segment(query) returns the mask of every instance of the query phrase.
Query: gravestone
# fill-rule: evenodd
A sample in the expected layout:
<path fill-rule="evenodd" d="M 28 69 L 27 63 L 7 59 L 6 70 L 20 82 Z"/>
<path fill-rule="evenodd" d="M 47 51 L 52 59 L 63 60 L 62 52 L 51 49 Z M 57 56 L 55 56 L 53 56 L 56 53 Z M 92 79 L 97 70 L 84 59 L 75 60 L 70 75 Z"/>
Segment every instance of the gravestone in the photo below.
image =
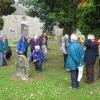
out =
<path fill-rule="evenodd" d="M 14 75 L 16 78 L 19 78 L 23 80 L 28 80 L 29 76 L 29 62 L 27 58 L 25 58 L 27 57 L 23 55 L 19 55 L 16 62 L 16 71 Z"/>

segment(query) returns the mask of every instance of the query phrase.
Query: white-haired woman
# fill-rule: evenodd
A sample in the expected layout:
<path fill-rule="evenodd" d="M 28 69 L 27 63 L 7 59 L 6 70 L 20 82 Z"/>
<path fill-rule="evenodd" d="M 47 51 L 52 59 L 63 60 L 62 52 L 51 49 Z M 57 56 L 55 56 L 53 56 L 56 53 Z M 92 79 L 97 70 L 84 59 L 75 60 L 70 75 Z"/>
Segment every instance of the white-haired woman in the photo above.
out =
<path fill-rule="evenodd" d="M 38 35 L 34 35 L 32 39 L 31 39 L 29 43 L 31 50 L 32 53 L 34 49 L 35 51 L 35 46 L 38 45 L 39 45 L 41 49 L 42 44 L 41 40 L 40 40 Z"/>
<path fill-rule="evenodd" d="M 83 64 L 84 50 L 83 46 L 78 42 L 78 38 L 76 34 L 72 34 L 70 38 L 71 39 L 71 43 L 69 47 L 69 51 L 67 59 L 66 66 L 70 69 L 71 75 L 71 79 L 72 83 L 71 84 L 71 88 L 75 88 L 79 87 L 78 76 L 78 67 L 82 64 Z"/>
<path fill-rule="evenodd" d="M 32 51 L 34 52 L 32 52 L 30 57 L 31 63 L 32 61 L 35 66 L 36 71 L 42 71 L 43 68 L 42 67 L 44 60 L 44 55 L 42 51 L 41 50 L 39 45 L 36 45 L 35 48 L 36 49 Z"/>
<path fill-rule="evenodd" d="M 89 34 L 86 41 L 85 42 L 86 49 L 85 54 L 84 61 L 85 59 L 86 67 L 86 83 L 90 83 L 94 82 L 94 67 L 96 60 L 97 53 L 98 49 L 98 47 L 95 42 L 95 36 L 91 34 Z"/>

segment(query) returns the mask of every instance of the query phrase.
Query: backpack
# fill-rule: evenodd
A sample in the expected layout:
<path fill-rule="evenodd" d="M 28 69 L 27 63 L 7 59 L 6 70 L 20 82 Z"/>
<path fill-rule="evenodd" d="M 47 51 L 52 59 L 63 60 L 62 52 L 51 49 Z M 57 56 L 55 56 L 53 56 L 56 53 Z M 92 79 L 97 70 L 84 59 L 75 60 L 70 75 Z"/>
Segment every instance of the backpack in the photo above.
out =
<path fill-rule="evenodd" d="M 10 58 L 12 55 L 12 51 L 9 45 L 8 48 L 8 49 L 6 53 L 6 59 L 10 59 Z"/>

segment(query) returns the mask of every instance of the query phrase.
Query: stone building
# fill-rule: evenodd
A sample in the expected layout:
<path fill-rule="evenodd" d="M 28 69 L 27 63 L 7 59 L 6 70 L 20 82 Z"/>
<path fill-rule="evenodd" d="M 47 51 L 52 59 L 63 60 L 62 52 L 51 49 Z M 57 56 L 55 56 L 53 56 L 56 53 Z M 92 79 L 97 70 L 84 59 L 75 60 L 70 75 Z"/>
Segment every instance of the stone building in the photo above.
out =
<path fill-rule="evenodd" d="M 42 34 L 42 29 L 43 23 L 41 23 L 39 19 L 35 17 L 35 18 L 27 16 L 27 15 L 24 8 L 19 4 L 20 5 L 15 5 L 16 9 L 16 10 L 12 15 L 4 16 L 3 17 L 5 24 L 4 22 L 3 34 L 4 34 L 9 38 L 17 38 L 21 36 L 21 34 L 25 33 L 26 34 L 27 33 L 29 37 L 31 37 L 35 34 Z M 25 18 L 25 21 L 23 21 L 23 18 Z"/>

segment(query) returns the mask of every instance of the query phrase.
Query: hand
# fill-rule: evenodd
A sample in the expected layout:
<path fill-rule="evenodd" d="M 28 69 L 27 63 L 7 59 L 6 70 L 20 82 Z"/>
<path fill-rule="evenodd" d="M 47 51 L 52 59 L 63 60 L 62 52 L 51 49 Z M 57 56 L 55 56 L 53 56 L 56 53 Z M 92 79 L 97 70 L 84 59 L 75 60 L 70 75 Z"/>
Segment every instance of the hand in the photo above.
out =
<path fill-rule="evenodd" d="M 35 60 L 33 60 L 33 63 L 37 61 Z"/>
<path fill-rule="evenodd" d="M 24 53 L 20 52 L 18 53 L 22 54 Z"/>

